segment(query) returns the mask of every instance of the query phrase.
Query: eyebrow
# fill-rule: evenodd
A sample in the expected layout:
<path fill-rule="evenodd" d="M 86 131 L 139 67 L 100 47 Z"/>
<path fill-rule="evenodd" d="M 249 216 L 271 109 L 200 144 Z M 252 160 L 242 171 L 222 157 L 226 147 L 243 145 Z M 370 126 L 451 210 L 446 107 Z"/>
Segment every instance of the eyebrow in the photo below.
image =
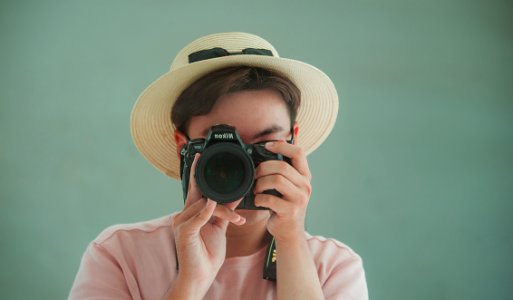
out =
<path fill-rule="evenodd" d="M 284 130 L 284 128 L 278 125 L 272 125 L 272 126 L 266 129 L 265 129 L 259 133 L 258 133 L 252 137 L 252 140 L 254 140 L 262 137 L 267 135 L 282 131 Z"/>

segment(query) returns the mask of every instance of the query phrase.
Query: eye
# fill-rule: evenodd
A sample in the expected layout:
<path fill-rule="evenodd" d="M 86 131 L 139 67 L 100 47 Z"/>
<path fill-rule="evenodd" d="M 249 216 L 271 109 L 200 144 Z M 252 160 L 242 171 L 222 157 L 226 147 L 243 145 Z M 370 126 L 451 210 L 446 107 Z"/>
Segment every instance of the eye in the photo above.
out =
<path fill-rule="evenodd" d="M 266 142 L 279 140 L 279 139 L 276 134 L 269 134 L 264 136 L 263 136 L 252 142 L 252 144 L 265 144 Z"/>

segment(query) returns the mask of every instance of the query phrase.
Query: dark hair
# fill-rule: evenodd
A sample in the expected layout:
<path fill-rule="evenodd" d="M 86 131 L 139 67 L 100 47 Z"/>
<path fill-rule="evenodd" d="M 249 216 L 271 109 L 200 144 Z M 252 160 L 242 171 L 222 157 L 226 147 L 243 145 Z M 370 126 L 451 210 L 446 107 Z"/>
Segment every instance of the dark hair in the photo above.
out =
<path fill-rule="evenodd" d="M 171 115 L 172 122 L 176 128 L 186 134 L 191 117 L 205 115 L 209 113 L 219 98 L 226 94 L 248 90 L 274 89 L 280 94 L 286 105 L 288 110 L 291 122 L 291 128 L 296 119 L 298 108 L 300 104 L 300 91 L 295 84 L 286 77 L 272 71 L 256 67 L 241 66 L 220 69 L 212 72 L 200 78 L 184 90 L 177 99 L 172 108 Z"/>

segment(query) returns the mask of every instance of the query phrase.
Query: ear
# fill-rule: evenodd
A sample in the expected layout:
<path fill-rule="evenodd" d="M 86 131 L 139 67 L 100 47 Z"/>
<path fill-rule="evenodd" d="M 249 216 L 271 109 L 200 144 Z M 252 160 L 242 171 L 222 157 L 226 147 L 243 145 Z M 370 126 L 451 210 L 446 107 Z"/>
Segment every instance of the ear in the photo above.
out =
<path fill-rule="evenodd" d="M 297 142 L 297 141 L 299 130 L 299 126 L 297 122 L 294 122 L 293 128 L 294 136 L 294 146 Z"/>
<path fill-rule="evenodd" d="M 174 139 L 176 146 L 176 153 L 178 157 L 178 160 L 180 160 L 180 152 L 183 146 L 187 143 L 187 139 L 184 133 L 177 129 L 175 129 L 174 134 Z"/>

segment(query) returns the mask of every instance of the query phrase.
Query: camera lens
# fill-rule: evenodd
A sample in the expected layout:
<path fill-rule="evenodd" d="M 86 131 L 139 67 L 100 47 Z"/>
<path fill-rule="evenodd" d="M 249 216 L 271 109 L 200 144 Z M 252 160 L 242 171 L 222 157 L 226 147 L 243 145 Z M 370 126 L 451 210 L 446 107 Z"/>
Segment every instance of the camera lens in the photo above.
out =
<path fill-rule="evenodd" d="M 230 153 L 218 153 L 211 157 L 207 163 L 205 164 L 204 173 L 205 180 L 210 188 L 212 188 L 215 192 L 224 194 L 231 193 L 239 187 L 243 181 L 244 173 L 243 164 L 239 157 Z"/>
<path fill-rule="evenodd" d="M 219 143 L 206 148 L 199 159 L 196 169 L 195 177 L 199 188 L 203 195 L 217 202 L 222 203 L 232 202 L 246 195 L 251 187 L 254 180 L 254 168 L 252 160 L 242 147 L 231 143 Z"/>

